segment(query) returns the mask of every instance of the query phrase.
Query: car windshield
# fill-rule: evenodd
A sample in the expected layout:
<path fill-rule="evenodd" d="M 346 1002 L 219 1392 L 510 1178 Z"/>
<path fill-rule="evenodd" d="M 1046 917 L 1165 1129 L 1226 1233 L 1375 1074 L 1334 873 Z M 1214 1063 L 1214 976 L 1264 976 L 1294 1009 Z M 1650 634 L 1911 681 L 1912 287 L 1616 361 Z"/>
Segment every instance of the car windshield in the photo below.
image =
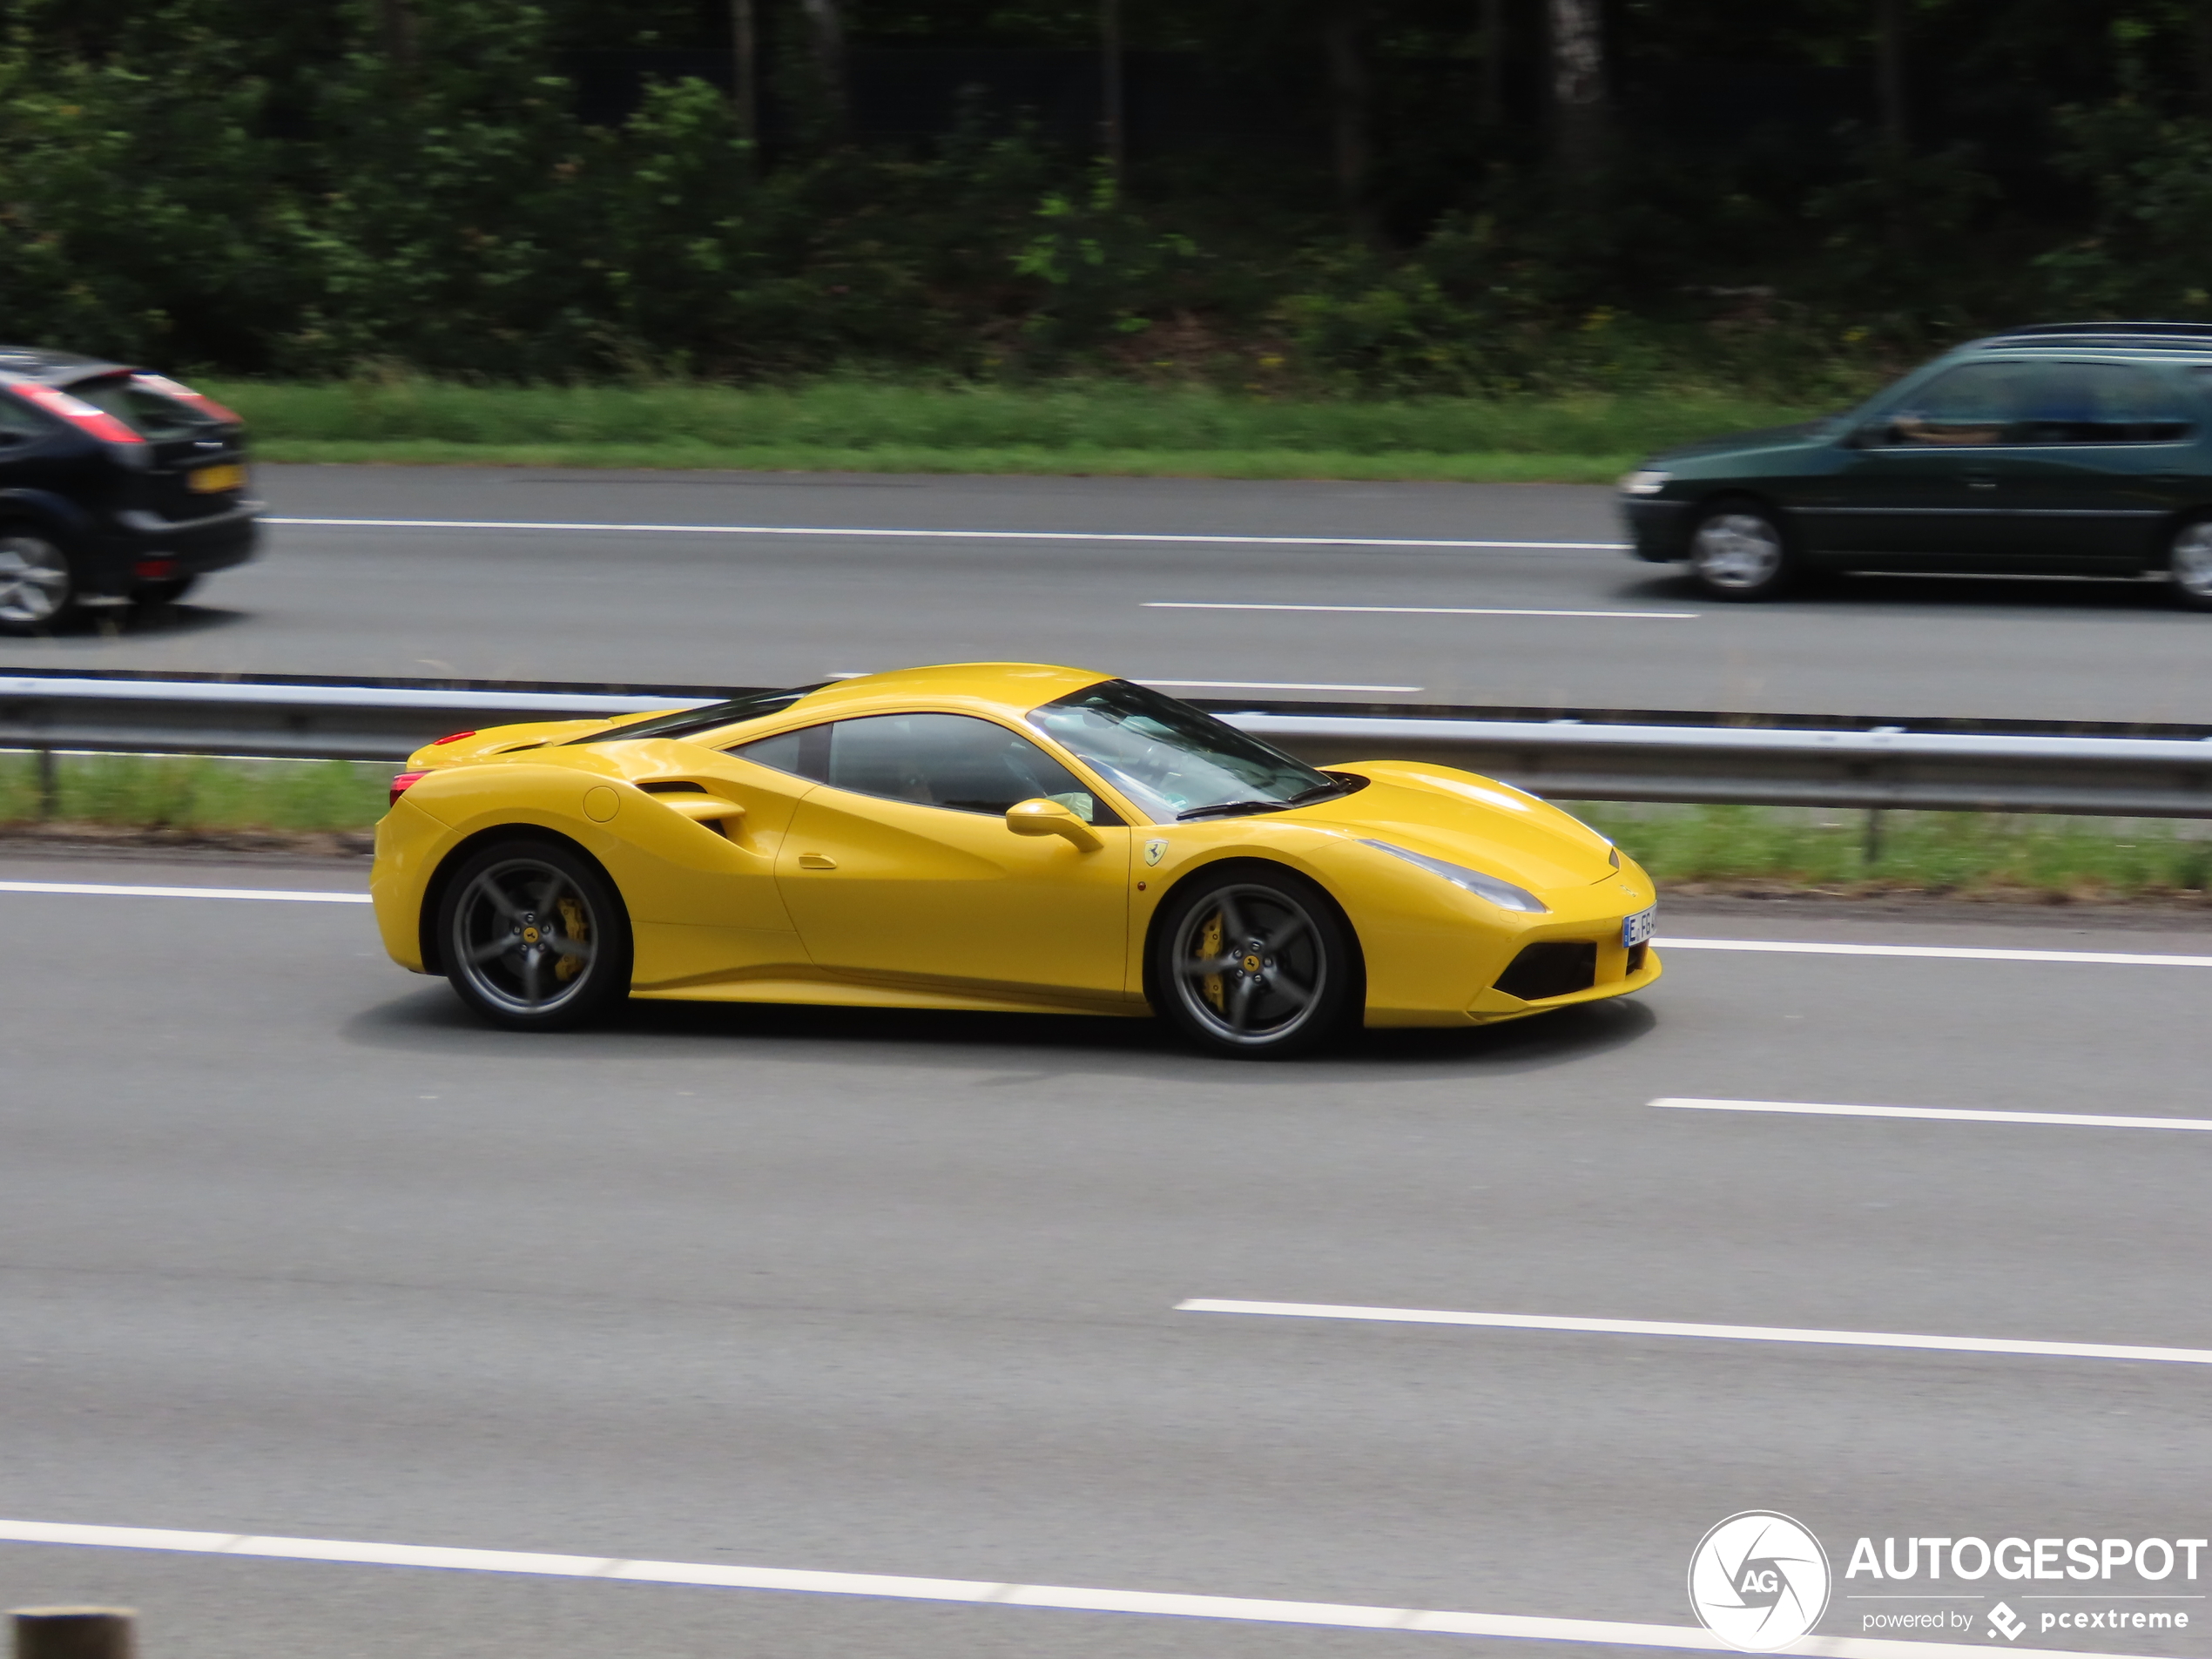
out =
<path fill-rule="evenodd" d="M 1357 788 L 1359 780 L 1323 773 L 1187 704 L 1130 682 L 1117 680 L 1094 685 L 1031 711 L 1026 718 L 1112 784 L 1155 821 L 1275 810 Z"/>
<path fill-rule="evenodd" d="M 728 700 L 673 711 L 567 740 L 573 745 L 685 735 L 753 719 L 780 711 L 830 683 L 824 682 L 799 687 L 751 692 Z"/>

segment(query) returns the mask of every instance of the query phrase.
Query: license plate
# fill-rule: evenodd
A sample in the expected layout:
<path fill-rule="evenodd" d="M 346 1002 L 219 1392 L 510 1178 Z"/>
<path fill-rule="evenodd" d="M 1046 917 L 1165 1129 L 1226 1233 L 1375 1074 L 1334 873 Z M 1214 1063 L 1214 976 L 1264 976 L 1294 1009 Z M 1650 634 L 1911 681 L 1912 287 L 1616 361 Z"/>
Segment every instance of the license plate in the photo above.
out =
<path fill-rule="evenodd" d="M 1649 942 L 1655 930 L 1656 909 L 1655 906 L 1622 919 L 1622 935 L 1624 949 Z"/>
<path fill-rule="evenodd" d="M 246 469 L 239 465 L 225 465 L 200 469 L 191 473 L 188 478 L 188 486 L 194 493 L 218 493 L 242 488 L 246 482 Z"/>

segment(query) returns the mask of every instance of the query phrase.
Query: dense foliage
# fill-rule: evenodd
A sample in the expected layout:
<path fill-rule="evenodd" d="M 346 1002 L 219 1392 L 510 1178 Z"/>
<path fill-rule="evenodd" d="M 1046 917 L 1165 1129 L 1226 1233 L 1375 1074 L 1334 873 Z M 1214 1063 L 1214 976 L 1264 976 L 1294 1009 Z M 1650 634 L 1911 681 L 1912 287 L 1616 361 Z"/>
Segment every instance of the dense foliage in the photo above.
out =
<path fill-rule="evenodd" d="M 595 53 L 727 54 L 728 0 L 11 0 L 0 54 L 0 334 L 194 368 L 320 377 L 395 368 L 529 380 L 627 375 L 777 378 L 843 368 L 1000 380 L 1081 369 L 1240 387 L 1450 391 L 1651 385 L 1694 374 L 1811 394 L 1974 327 L 2042 314 L 2212 314 L 2212 11 L 2197 0 L 1901 0 L 1904 102 L 1877 110 L 1873 17 L 1866 0 L 1617 0 L 1606 17 L 1610 141 L 1597 165 L 1560 170 L 1538 0 L 1127 0 L 1130 46 L 1204 66 L 1225 107 L 1254 112 L 1250 143 L 1195 137 L 1138 145 L 1127 172 L 979 99 L 933 135 L 887 138 L 840 123 L 789 0 L 759 0 L 766 141 L 747 143 L 725 92 L 696 78 L 652 79 L 622 114 L 590 118 L 576 78 Z M 1091 48 L 1097 0 L 846 0 L 848 43 L 860 49 Z M 1359 81 L 1331 80 L 1327 39 L 1355 43 Z M 1347 176 L 1341 134 L 1355 128 L 1368 160 Z"/>

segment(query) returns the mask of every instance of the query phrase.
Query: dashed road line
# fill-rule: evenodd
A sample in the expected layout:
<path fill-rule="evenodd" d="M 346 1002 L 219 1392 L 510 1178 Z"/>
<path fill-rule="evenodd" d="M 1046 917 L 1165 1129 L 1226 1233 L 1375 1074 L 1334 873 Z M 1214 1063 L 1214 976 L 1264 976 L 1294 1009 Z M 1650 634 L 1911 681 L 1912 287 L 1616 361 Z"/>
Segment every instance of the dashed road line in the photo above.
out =
<path fill-rule="evenodd" d="M 1234 602 L 1141 602 L 1141 608 L 1203 610 L 1314 612 L 1352 614 L 1507 617 L 1652 620 L 1701 619 L 1703 613 L 1618 610 L 1585 610 L 1513 607 L 1447 607 Z"/>
<path fill-rule="evenodd" d="M 369 894 L 327 891 L 86 883 L 0 880 L 0 892 L 51 894 L 227 900 L 343 904 L 370 904 Z"/>
<path fill-rule="evenodd" d="M 1655 946 L 1669 949 L 2075 964 L 2204 968 L 2212 968 L 2212 955 L 2090 952 L 1986 948 L 1676 938 L 1654 939 Z"/>
<path fill-rule="evenodd" d="M 1979 1123 L 2195 1131 L 2212 1131 L 2212 1119 L 1969 1109 L 1954 1109 L 1677 1097 L 1661 1097 L 1648 1102 L 1653 1108 L 1708 1111 L 1966 1122 Z"/>
<path fill-rule="evenodd" d="M 0 1520 L 0 1541 L 630 1582 L 1386 1631 L 1525 1639 L 1698 1652 L 1730 1651 L 1703 1629 L 1672 1625 L 1102 1588 L 342 1541 Z M 1986 1650 L 1965 1645 L 1876 1638 L 1812 1636 L 1794 1644 L 1791 1652 L 1844 1659 L 1981 1659 Z M 2082 1659 L 2061 1650 L 2006 1649 L 2017 1659 Z M 2133 1656 L 2098 1655 L 2095 1659 L 2133 1659 Z"/>
<path fill-rule="evenodd" d="M 1405 1308 L 1195 1298 L 1177 1304 L 1177 1311 L 1207 1313 L 1834 1346 L 1857 1346 L 2037 1357 L 2150 1361 L 2212 1366 L 2212 1350 L 1933 1335 L 1583 1318 Z"/>

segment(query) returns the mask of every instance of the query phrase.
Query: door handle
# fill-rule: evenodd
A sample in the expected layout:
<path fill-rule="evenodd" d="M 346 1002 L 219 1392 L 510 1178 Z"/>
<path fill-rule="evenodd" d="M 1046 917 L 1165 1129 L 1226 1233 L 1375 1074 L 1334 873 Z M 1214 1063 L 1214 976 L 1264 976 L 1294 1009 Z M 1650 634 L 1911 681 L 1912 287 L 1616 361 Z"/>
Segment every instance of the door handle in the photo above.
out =
<path fill-rule="evenodd" d="M 834 860 L 825 855 L 815 853 L 806 853 L 799 855 L 797 861 L 799 869 L 833 870 L 837 867 Z"/>
<path fill-rule="evenodd" d="M 1969 471 L 1963 475 L 1968 488 L 1974 489 L 1994 489 L 1997 485 L 1997 478 L 1993 473 L 1979 471 Z"/>

